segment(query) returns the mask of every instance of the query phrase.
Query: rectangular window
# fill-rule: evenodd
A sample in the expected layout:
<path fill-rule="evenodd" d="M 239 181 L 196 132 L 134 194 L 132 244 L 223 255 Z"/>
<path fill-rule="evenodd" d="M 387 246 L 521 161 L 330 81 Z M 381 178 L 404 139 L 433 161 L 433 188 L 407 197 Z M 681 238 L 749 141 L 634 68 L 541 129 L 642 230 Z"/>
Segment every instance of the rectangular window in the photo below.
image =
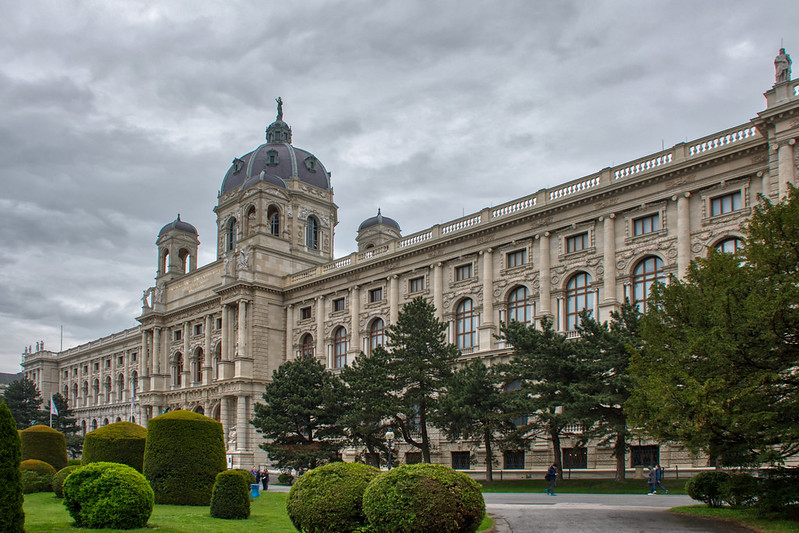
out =
<path fill-rule="evenodd" d="M 420 292 L 424 290 L 424 278 L 422 275 L 421 277 L 413 278 L 409 280 L 409 292 L 412 293 L 416 292 Z"/>
<path fill-rule="evenodd" d="M 461 281 L 472 278 L 472 264 L 471 263 L 459 266 L 455 268 L 455 281 Z"/>
<path fill-rule="evenodd" d="M 526 250 L 520 250 L 508 253 L 507 255 L 506 268 L 512 268 L 520 266 L 526 264 Z"/>
<path fill-rule="evenodd" d="M 503 469 L 524 469 L 524 451 L 505 451 L 503 455 Z"/>
<path fill-rule="evenodd" d="M 633 224 L 633 234 L 636 236 L 654 232 L 660 230 L 660 226 L 659 213 L 655 213 L 641 218 L 634 219 Z"/>
<path fill-rule="evenodd" d="M 417 464 L 422 462 L 422 452 L 405 452 L 405 460 L 406 464 Z"/>
<path fill-rule="evenodd" d="M 333 312 L 342 311 L 346 310 L 345 309 L 345 299 L 343 298 L 336 298 L 338 299 L 334 299 L 332 304 L 333 306 Z"/>
<path fill-rule="evenodd" d="M 110 368 L 111 364 L 111 360 L 110 359 L 106 359 L 105 362 L 105 368 Z"/>
<path fill-rule="evenodd" d="M 458 470 L 467 470 L 471 468 L 470 455 L 470 451 L 458 451 L 456 452 L 451 452 L 452 464 L 452 468 Z"/>
<path fill-rule="evenodd" d="M 78 375 L 78 368 L 74 368 L 73 371 L 73 375 L 76 376 Z"/>
<path fill-rule="evenodd" d="M 203 332 L 203 325 L 201 324 L 197 324 L 193 326 L 194 330 L 194 335 L 197 336 L 201 335 Z"/>
<path fill-rule="evenodd" d="M 309 307 L 304 307 L 300 309 L 300 319 L 303 320 L 310 319 L 312 316 L 312 309 L 309 305 Z"/>
<path fill-rule="evenodd" d="M 716 216 L 738 210 L 742 208 L 742 199 L 740 190 L 732 193 L 710 199 L 711 216 Z"/>
<path fill-rule="evenodd" d="M 580 469 L 587 469 L 587 448 L 583 447 L 575 447 L 573 448 L 563 448 L 562 450 L 563 468 Z"/>
<path fill-rule="evenodd" d="M 588 234 L 589 233 L 585 232 L 580 234 L 571 236 L 566 238 L 566 252 L 569 253 L 580 251 L 588 248 Z"/>
<path fill-rule="evenodd" d="M 648 467 L 656 466 L 659 462 L 659 445 L 645 445 L 643 446 L 631 446 L 631 467 L 641 466 Z"/>
<path fill-rule="evenodd" d="M 64 378 L 68 378 L 68 372 L 66 369 L 64 372 Z"/>
<path fill-rule="evenodd" d="M 131 356 L 131 360 L 132 362 L 136 362 L 137 360 L 137 353 L 132 353 Z"/>
<path fill-rule="evenodd" d="M 216 330 L 221 330 L 222 328 L 222 318 L 217 318 L 215 322 L 215 324 Z"/>
<path fill-rule="evenodd" d="M 369 290 L 369 301 L 370 303 L 379 302 L 383 300 L 382 288 L 375 288 L 377 289 L 373 289 Z"/>
<path fill-rule="evenodd" d="M 96 362 L 94 364 L 94 372 L 99 371 L 99 364 L 100 363 Z"/>
<path fill-rule="evenodd" d="M 124 356 L 119 356 L 118 359 L 118 363 L 119 365 L 123 365 L 124 363 Z"/>
<path fill-rule="evenodd" d="M 173 331 L 173 339 L 174 341 L 178 341 L 182 339 L 182 330 L 178 329 Z"/>

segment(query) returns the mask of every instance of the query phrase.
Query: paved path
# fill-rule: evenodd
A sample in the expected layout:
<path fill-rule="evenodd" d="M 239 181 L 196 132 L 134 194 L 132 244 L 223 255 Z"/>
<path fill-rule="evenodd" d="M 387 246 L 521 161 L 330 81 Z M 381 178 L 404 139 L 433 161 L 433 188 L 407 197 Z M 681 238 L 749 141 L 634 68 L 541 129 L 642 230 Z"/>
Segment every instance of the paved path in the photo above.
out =
<path fill-rule="evenodd" d="M 494 515 L 497 533 L 532 533 L 536 532 L 559 533 L 661 533 L 697 532 L 720 533 L 752 533 L 749 529 L 735 527 L 729 524 L 668 513 L 667 509 L 678 506 L 697 504 L 687 496 L 665 495 L 620 495 L 562 494 L 552 497 L 542 493 L 484 493 L 488 512 Z"/>

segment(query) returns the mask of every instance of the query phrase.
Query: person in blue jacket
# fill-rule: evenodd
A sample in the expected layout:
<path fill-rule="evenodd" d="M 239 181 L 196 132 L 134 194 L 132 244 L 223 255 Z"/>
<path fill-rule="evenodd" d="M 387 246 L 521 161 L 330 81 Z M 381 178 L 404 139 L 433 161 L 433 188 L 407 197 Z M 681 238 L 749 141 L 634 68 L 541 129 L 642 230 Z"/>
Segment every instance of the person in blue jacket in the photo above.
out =
<path fill-rule="evenodd" d="M 547 494 L 552 496 L 556 495 L 554 491 L 557 483 L 558 471 L 556 464 L 553 463 L 548 469 L 545 476 L 545 480 L 549 481 L 549 486 L 546 490 Z"/>

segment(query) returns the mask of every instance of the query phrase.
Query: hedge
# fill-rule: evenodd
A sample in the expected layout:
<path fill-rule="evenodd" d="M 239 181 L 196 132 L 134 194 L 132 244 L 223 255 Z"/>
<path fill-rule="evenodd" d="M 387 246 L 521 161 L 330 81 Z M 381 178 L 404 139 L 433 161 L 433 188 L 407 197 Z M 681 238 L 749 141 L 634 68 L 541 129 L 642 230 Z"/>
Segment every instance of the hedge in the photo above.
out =
<path fill-rule="evenodd" d="M 143 472 L 156 494 L 156 503 L 182 505 L 209 505 L 215 480 L 218 473 L 226 470 L 225 445 L 223 435 L 222 424 L 208 417 L 188 411 L 179 410 L 170 412 L 149 420 L 144 459 Z"/>
<path fill-rule="evenodd" d="M 49 463 L 57 471 L 67 466 L 67 456 L 65 438 L 64 434 L 56 430 L 44 425 L 35 425 L 19 432 L 21 442 L 22 460 L 33 459 L 37 459 Z"/>
<path fill-rule="evenodd" d="M 368 484 L 363 497 L 363 507 L 372 531 L 401 531 L 407 533 L 421 533 L 431 531 L 443 533 L 465 532 L 470 533 L 477 530 L 485 513 L 485 505 L 479 485 L 470 477 L 447 466 L 428 464 L 414 464 L 400 466 L 377 477 Z"/>
<path fill-rule="evenodd" d="M 685 487 L 686 493 L 693 499 L 701 501 L 705 503 L 710 507 L 721 507 L 724 500 L 724 492 L 725 488 L 729 482 L 730 477 L 728 473 L 720 471 L 708 471 L 701 472 L 687 481 Z"/>
<path fill-rule="evenodd" d="M 295 527 L 300 531 L 311 533 L 328 533 L 351 532 L 367 524 L 362 505 L 363 494 L 369 482 L 380 473 L 376 468 L 359 463 L 351 463 L 335 462 L 313 469 L 300 476 L 290 489 L 286 507 L 290 519 Z"/>
<path fill-rule="evenodd" d="M 63 484 L 67 476 L 71 473 L 81 467 L 78 465 L 69 465 L 64 468 L 60 470 L 53 476 L 52 483 L 52 489 L 55 494 L 57 498 L 63 498 Z"/>
<path fill-rule="evenodd" d="M 78 527 L 97 528 L 128 529 L 145 527 L 152 512 L 154 501 L 153 491 L 144 476 L 131 467 L 117 463 L 97 462 L 79 468 L 67 476 L 63 486 L 64 504 Z"/>
<path fill-rule="evenodd" d="M 22 533 L 24 529 L 23 492 L 22 476 L 20 468 L 21 456 L 21 444 L 19 434 L 16 428 L 16 423 L 10 410 L 4 402 L 0 402 L 0 531 L 12 533 Z"/>
<path fill-rule="evenodd" d="M 250 514 L 250 498 L 248 481 L 242 470 L 232 470 L 219 473 L 216 477 L 212 492 L 210 507 L 210 513 L 212 517 L 226 519 L 247 519 Z"/>
<path fill-rule="evenodd" d="M 131 422 L 122 421 L 103 426 L 86 434 L 84 441 L 82 464 L 86 465 L 95 462 L 110 462 L 128 465 L 142 473 L 147 430 L 143 427 Z"/>
<path fill-rule="evenodd" d="M 29 459 L 21 462 L 19 467 L 22 474 L 23 490 L 25 494 L 44 492 L 48 492 L 52 490 L 52 482 L 56 471 L 51 465 L 43 461 L 34 459 Z"/>

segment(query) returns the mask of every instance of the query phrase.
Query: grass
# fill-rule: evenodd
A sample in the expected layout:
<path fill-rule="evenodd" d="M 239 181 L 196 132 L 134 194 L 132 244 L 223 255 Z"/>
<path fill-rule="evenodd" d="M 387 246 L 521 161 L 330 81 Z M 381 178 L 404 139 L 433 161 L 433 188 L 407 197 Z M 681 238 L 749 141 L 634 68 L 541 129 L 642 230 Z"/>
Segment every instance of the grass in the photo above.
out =
<path fill-rule="evenodd" d="M 792 520 L 786 516 L 780 516 L 758 517 L 754 509 L 733 509 L 728 507 L 718 508 L 711 508 L 704 505 L 696 505 L 672 508 L 671 512 L 705 518 L 727 521 L 746 526 L 762 533 L 782 533 L 799 532 L 799 522 Z"/>
<path fill-rule="evenodd" d="M 128 531 L 147 531 L 156 530 L 160 533 L 191 533 L 216 532 L 220 531 L 250 533 L 255 530 L 268 531 L 272 533 L 292 533 L 296 531 L 286 514 L 285 507 L 288 492 L 268 492 L 253 500 L 251 504 L 251 517 L 247 520 L 223 520 L 210 517 L 209 507 L 165 505 L 155 505 L 147 527 Z M 25 514 L 25 532 L 32 533 L 63 531 L 75 531 L 72 520 L 62 503 L 63 500 L 56 498 L 52 492 L 25 494 L 24 510 Z M 478 531 L 484 531 L 493 526 L 493 521 L 486 515 Z M 101 531 L 119 531 L 117 530 L 105 529 Z"/>
<path fill-rule="evenodd" d="M 610 479 L 566 479 L 558 482 L 557 493 L 625 494 L 644 494 L 648 492 L 648 487 L 645 480 L 637 479 L 627 479 L 623 481 L 617 481 Z M 544 492 L 550 483 L 542 479 L 526 479 L 524 480 L 510 480 L 487 482 L 480 482 L 483 487 L 483 492 Z M 685 480 L 667 480 L 662 483 L 668 489 L 670 494 L 685 494 Z"/>

